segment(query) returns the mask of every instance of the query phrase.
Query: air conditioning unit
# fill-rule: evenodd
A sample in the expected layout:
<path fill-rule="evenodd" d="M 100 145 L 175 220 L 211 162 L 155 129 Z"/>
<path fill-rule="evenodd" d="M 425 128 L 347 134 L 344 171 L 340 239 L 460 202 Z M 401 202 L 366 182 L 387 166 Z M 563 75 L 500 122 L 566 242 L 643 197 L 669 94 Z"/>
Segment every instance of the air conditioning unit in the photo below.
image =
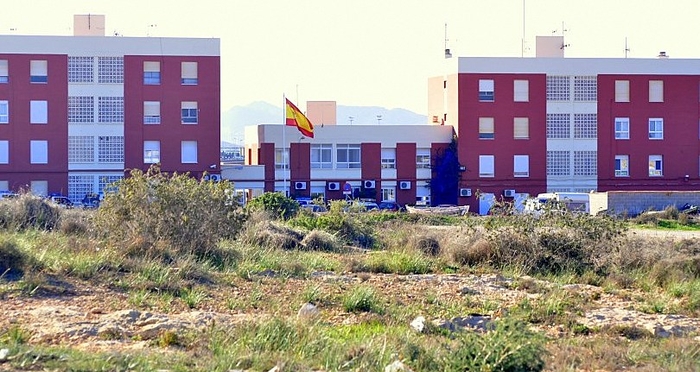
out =
<path fill-rule="evenodd" d="M 399 184 L 399 188 L 402 190 L 407 190 L 411 188 L 411 182 L 409 181 L 400 181 Z"/>
<path fill-rule="evenodd" d="M 373 180 L 366 180 L 362 182 L 365 189 L 374 189 L 376 186 L 376 182 Z"/>
<path fill-rule="evenodd" d="M 328 182 L 327 185 L 327 189 L 333 191 L 341 190 L 340 189 L 340 183 L 338 182 Z"/>
<path fill-rule="evenodd" d="M 295 182 L 294 184 L 295 190 L 305 190 L 307 188 L 306 183 L 307 182 Z"/>
<path fill-rule="evenodd" d="M 210 174 L 209 176 L 209 180 L 212 181 L 217 182 L 222 180 L 221 175 L 219 174 Z"/>
<path fill-rule="evenodd" d="M 468 188 L 461 188 L 459 192 L 460 197 L 468 197 L 472 196 L 472 190 Z"/>
<path fill-rule="evenodd" d="M 517 192 L 513 189 L 505 189 L 503 193 L 504 197 L 515 197 L 516 193 Z"/>

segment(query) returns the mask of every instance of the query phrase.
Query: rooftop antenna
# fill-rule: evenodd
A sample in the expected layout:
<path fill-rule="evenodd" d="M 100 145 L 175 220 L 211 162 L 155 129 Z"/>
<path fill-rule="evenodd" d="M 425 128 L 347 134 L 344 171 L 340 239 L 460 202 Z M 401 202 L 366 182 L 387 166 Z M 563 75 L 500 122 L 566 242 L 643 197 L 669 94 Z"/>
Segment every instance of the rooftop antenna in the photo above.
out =
<path fill-rule="evenodd" d="M 628 52 L 630 52 L 630 48 L 628 47 L 627 38 L 626 36 L 625 39 L 625 45 L 624 54 L 625 58 L 628 58 Z"/>
<path fill-rule="evenodd" d="M 449 48 L 447 46 L 448 39 L 447 34 L 447 23 L 445 23 L 445 29 L 444 48 L 444 55 L 445 59 L 451 58 L 452 56 L 452 55 Z"/>
<path fill-rule="evenodd" d="M 522 14 L 522 28 L 521 47 L 521 58 L 524 57 L 525 45 L 525 0 L 523 0 L 522 3 L 522 9 L 523 7 Z"/>
<path fill-rule="evenodd" d="M 562 21 L 562 30 L 561 28 L 562 39 L 563 40 L 564 40 L 565 32 L 569 31 L 569 30 L 565 28 L 564 21 Z M 567 44 L 563 41 L 562 40 L 562 45 L 561 45 L 560 49 L 564 50 L 565 48 L 570 46 L 570 44 Z"/>

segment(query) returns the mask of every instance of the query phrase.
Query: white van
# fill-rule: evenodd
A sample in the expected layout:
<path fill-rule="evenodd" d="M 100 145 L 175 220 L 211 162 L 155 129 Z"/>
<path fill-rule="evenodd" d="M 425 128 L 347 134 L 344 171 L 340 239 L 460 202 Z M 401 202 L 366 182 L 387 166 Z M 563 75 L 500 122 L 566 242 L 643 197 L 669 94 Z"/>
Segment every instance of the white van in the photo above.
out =
<path fill-rule="evenodd" d="M 525 211 L 530 212 L 540 211 L 548 202 L 554 201 L 562 203 L 568 210 L 586 213 L 590 213 L 590 198 L 588 193 L 561 192 L 554 192 L 550 193 L 539 193 L 535 199 L 530 199 L 526 202 Z"/>

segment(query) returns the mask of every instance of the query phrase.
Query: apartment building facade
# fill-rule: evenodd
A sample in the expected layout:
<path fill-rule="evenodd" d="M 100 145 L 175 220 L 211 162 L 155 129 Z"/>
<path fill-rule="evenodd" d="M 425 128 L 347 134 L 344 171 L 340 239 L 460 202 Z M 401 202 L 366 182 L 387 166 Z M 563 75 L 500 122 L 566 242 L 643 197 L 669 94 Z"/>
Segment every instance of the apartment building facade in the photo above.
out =
<path fill-rule="evenodd" d="M 314 138 L 302 137 L 296 128 L 277 124 L 267 124 L 247 127 L 245 135 L 246 167 L 240 167 L 240 174 L 233 170 L 224 170 L 225 178 L 233 179 L 237 188 L 250 188 L 268 192 L 279 191 L 293 197 L 323 197 L 327 200 L 364 197 L 378 200 L 393 200 L 401 204 L 416 204 L 417 200 L 429 202 L 437 197 L 434 193 L 436 176 L 432 165 L 451 144 L 454 136 L 453 128 L 448 126 L 420 125 L 317 125 L 314 129 Z M 258 169 L 259 173 L 254 178 L 246 177 L 245 173 Z"/>
<path fill-rule="evenodd" d="M 579 192 L 621 190 L 697 190 L 700 185 L 700 60 L 660 58 L 645 59 L 539 58 L 459 58 L 449 62 L 448 74 L 429 79 L 429 119 L 455 127 L 458 138 L 459 161 L 464 170 L 459 176 L 460 204 L 469 204 L 473 211 L 486 212 L 496 199 L 514 200 L 544 192 Z"/>
<path fill-rule="evenodd" d="M 0 190 L 28 190 L 40 195 L 56 192 L 66 194 L 74 201 L 80 201 L 88 192 L 100 193 L 109 184 L 121 178 L 131 169 L 147 169 L 152 163 L 160 163 L 162 171 L 194 174 L 199 177 L 203 172 L 219 173 L 220 111 L 220 64 L 219 39 L 107 37 L 103 35 L 85 36 L 0 36 Z"/>

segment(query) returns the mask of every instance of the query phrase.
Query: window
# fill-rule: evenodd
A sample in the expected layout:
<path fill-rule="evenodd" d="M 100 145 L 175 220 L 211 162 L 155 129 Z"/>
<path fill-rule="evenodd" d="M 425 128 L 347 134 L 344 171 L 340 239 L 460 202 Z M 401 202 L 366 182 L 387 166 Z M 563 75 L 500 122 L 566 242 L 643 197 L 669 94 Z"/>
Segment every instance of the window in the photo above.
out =
<path fill-rule="evenodd" d="M 30 140 L 30 164 L 48 164 L 48 141 L 44 140 Z"/>
<path fill-rule="evenodd" d="M 198 124 L 198 113 L 197 102 L 181 102 L 181 120 L 182 124 Z"/>
<path fill-rule="evenodd" d="M 197 141 L 181 141 L 181 163 L 186 164 L 195 164 L 198 162 L 197 145 Z"/>
<path fill-rule="evenodd" d="M 107 83 L 122 84 L 124 81 L 124 66 L 123 57 L 98 57 L 98 83 Z"/>
<path fill-rule="evenodd" d="M 84 197 L 88 194 L 93 192 L 94 182 L 94 177 L 91 175 L 68 175 L 68 197 L 71 201 L 76 202 L 82 201 Z"/>
<path fill-rule="evenodd" d="M 310 163 L 311 168 L 318 169 L 332 169 L 332 144 L 311 144 Z"/>
<path fill-rule="evenodd" d="M 160 62 L 154 61 L 144 61 L 144 85 L 160 85 L 161 81 Z"/>
<path fill-rule="evenodd" d="M 90 96 L 68 96 L 68 123 L 94 123 L 94 97 Z"/>
<path fill-rule="evenodd" d="M 9 141 L 7 140 L 0 140 L 0 164 L 9 164 Z"/>
<path fill-rule="evenodd" d="M 571 174 L 570 163 L 570 151 L 547 151 L 546 170 L 548 176 L 567 176 Z"/>
<path fill-rule="evenodd" d="M 630 137 L 629 126 L 629 118 L 615 118 L 615 139 L 629 139 Z"/>
<path fill-rule="evenodd" d="M 98 97 L 98 123 L 124 123 L 124 97 Z"/>
<path fill-rule="evenodd" d="M 381 169 L 396 169 L 396 148 L 381 148 Z"/>
<path fill-rule="evenodd" d="M 124 136 L 98 136 L 98 162 L 109 163 L 119 163 L 124 162 Z"/>
<path fill-rule="evenodd" d="M 47 75 L 47 60 L 30 60 L 30 83 L 47 83 L 48 80 Z"/>
<path fill-rule="evenodd" d="M 630 102 L 629 91 L 629 80 L 615 80 L 615 102 Z"/>
<path fill-rule="evenodd" d="M 116 188 L 112 184 L 119 181 L 123 179 L 123 176 L 119 175 L 100 175 L 98 183 L 98 191 L 101 192 L 108 193 L 106 192 L 116 191 Z"/>
<path fill-rule="evenodd" d="M 9 83 L 9 74 L 8 61 L 6 60 L 0 60 L 0 83 Z"/>
<path fill-rule="evenodd" d="M 30 124 L 48 124 L 48 101 L 30 101 Z"/>
<path fill-rule="evenodd" d="M 570 101 L 570 89 L 569 76 L 546 76 L 546 97 L 548 101 Z"/>
<path fill-rule="evenodd" d="M 570 138 L 571 134 L 570 126 L 570 114 L 547 114 L 546 119 L 546 135 L 547 139 L 555 139 Z"/>
<path fill-rule="evenodd" d="M 514 80 L 514 102 L 529 102 L 529 80 Z"/>
<path fill-rule="evenodd" d="M 574 176 L 597 176 L 597 151 L 574 151 Z"/>
<path fill-rule="evenodd" d="M 90 163 L 94 162 L 94 136 L 68 136 L 68 163 Z"/>
<path fill-rule="evenodd" d="M 289 149 L 287 148 L 284 149 L 280 148 L 276 148 L 275 151 L 275 169 L 289 169 Z"/>
<path fill-rule="evenodd" d="M 650 155 L 649 158 L 649 176 L 652 177 L 661 177 L 663 174 L 663 160 L 661 155 Z"/>
<path fill-rule="evenodd" d="M 0 101 L 0 124 L 8 124 L 9 122 L 9 102 L 7 101 Z"/>
<path fill-rule="evenodd" d="M 93 83 L 93 71 L 94 57 L 76 57 L 68 56 L 68 83 Z"/>
<path fill-rule="evenodd" d="M 596 76 L 574 76 L 574 101 L 597 101 L 597 81 Z"/>
<path fill-rule="evenodd" d="M 479 117 L 479 139 L 494 139 L 495 134 L 494 133 L 494 118 L 490 117 Z"/>
<path fill-rule="evenodd" d="M 143 124 L 161 124 L 160 107 L 160 101 L 144 101 L 144 119 Z"/>
<path fill-rule="evenodd" d="M 495 177 L 494 164 L 495 160 L 494 155 L 479 155 L 479 177 Z"/>
<path fill-rule="evenodd" d="M 529 155 L 514 155 L 514 177 L 529 177 Z"/>
<path fill-rule="evenodd" d="M 629 177 L 629 155 L 615 155 L 615 177 Z"/>
<path fill-rule="evenodd" d="M 160 141 L 144 141 L 144 163 L 149 164 L 160 163 Z"/>
<path fill-rule="evenodd" d="M 340 169 L 353 168 L 361 168 L 361 146 L 358 144 L 338 144 L 336 147 L 336 167 Z"/>
<path fill-rule="evenodd" d="M 181 85 L 198 85 L 198 62 L 181 62 Z"/>
<path fill-rule="evenodd" d="M 479 101 L 484 102 L 492 102 L 495 100 L 494 91 L 494 80 L 479 79 Z"/>
<path fill-rule="evenodd" d="M 514 117 L 514 139 L 529 139 L 529 119 L 526 117 Z"/>
<path fill-rule="evenodd" d="M 417 148 L 416 151 L 416 169 L 431 169 L 431 154 L 429 148 Z"/>
<path fill-rule="evenodd" d="M 381 201 L 392 201 L 396 200 L 396 188 L 394 187 L 382 187 L 381 190 Z"/>
<path fill-rule="evenodd" d="M 663 80 L 649 80 L 649 102 L 664 102 L 663 85 Z"/>
<path fill-rule="evenodd" d="M 574 138 L 587 139 L 593 139 L 597 138 L 597 114 L 593 113 L 588 113 L 586 114 L 574 114 L 574 125 L 573 130 L 574 134 Z"/>
<path fill-rule="evenodd" d="M 650 118 L 649 121 L 649 139 L 663 139 L 663 119 L 659 118 Z"/>

